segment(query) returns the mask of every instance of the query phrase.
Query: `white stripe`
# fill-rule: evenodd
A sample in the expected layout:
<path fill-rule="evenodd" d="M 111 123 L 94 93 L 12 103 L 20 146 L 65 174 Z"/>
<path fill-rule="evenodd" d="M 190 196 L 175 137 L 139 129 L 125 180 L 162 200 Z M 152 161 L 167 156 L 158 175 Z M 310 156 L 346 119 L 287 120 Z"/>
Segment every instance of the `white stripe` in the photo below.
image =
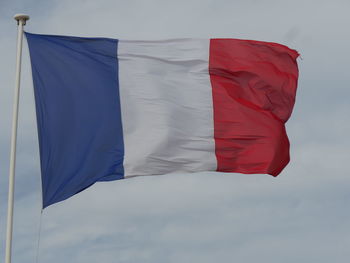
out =
<path fill-rule="evenodd" d="M 208 72 L 209 54 L 209 40 L 179 39 L 175 40 L 155 41 L 119 41 L 118 46 L 119 72 L 119 82 L 125 154 L 124 162 L 125 176 L 150 175 L 163 174 L 177 172 L 191 172 L 215 170 L 217 165 L 215 154 L 212 91 Z"/>

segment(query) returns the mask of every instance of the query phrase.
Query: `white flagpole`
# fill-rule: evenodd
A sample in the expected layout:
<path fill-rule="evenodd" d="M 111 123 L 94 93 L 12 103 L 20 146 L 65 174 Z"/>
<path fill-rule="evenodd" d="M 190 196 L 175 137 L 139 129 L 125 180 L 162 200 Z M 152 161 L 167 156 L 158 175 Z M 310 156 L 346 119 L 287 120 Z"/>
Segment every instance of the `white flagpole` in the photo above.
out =
<path fill-rule="evenodd" d="M 18 26 L 17 45 L 16 70 L 15 88 L 13 110 L 12 130 L 11 139 L 10 167 L 9 172 L 9 181 L 8 204 L 7 222 L 6 237 L 6 242 L 5 263 L 11 263 L 12 238 L 13 226 L 13 218 L 14 196 L 14 184 L 15 174 L 16 152 L 17 131 L 19 98 L 20 84 L 21 62 L 22 51 L 23 33 L 23 26 L 27 23 L 25 22 L 29 19 L 29 15 L 18 14 L 13 17 L 17 22 Z"/>

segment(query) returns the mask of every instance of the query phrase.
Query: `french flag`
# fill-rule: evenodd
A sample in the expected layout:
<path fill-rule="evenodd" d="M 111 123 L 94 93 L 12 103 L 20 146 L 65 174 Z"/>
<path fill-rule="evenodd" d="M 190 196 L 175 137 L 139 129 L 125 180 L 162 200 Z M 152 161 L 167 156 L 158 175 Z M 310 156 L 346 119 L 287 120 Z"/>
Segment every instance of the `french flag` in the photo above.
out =
<path fill-rule="evenodd" d="M 228 39 L 175 39 L 156 41 L 121 40 L 105 38 L 87 38 L 33 34 L 26 33 L 30 52 L 36 105 L 42 177 L 43 207 L 59 202 L 83 190 L 98 181 L 107 181 L 137 176 L 210 171 L 278 175 L 289 161 L 289 143 L 284 124 L 290 116 L 294 105 L 298 77 L 297 52 L 280 44 L 248 40 Z"/>

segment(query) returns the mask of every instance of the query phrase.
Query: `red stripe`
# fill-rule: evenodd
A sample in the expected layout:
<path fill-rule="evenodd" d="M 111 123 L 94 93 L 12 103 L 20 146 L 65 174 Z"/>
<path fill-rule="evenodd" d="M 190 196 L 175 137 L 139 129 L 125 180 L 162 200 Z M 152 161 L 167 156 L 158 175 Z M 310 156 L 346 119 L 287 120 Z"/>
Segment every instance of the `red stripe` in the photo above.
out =
<path fill-rule="evenodd" d="M 279 44 L 246 40 L 226 39 L 211 39 L 210 44 L 210 55 L 209 70 L 213 94 L 214 116 L 214 132 L 217 162 L 217 171 L 226 172 L 253 173 L 262 173 L 277 176 L 289 162 L 289 144 L 284 125 L 291 113 L 294 105 L 298 74 L 296 59 L 299 56 L 297 52 Z"/>

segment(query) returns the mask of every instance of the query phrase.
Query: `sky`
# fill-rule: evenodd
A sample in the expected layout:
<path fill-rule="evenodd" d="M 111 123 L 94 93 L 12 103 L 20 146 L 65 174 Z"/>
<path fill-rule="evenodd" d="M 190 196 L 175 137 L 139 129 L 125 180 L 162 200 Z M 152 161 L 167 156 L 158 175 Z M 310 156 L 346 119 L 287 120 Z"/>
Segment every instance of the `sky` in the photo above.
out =
<path fill-rule="evenodd" d="M 207 38 L 218 37 L 252 39 L 282 43 L 298 51 L 302 55 L 298 60 L 300 75 L 295 109 L 286 127 L 291 143 L 291 162 L 279 176 L 211 173 L 184 174 L 143 177 L 97 184 L 67 200 L 48 207 L 41 214 L 41 196 L 38 146 L 32 80 L 27 45 L 24 41 L 19 121 L 14 223 L 13 262 L 85 262 L 108 262 L 183 263 L 240 262 L 299 263 L 346 262 L 350 256 L 350 179 L 348 165 L 350 158 L 350 123 L 349 50 L 350 2 L 345 0 L 322 1 L 302 0 L 289 1 L 279 0 L 180 0 L 176 1 L 158 0 L 141 1 L 101 0 L 62 0 L 58 1 L 30 0 L 0 0 L 0 238 L 0 261 L 4 257 L 11 125 L 14 84 L 17 28 L 12 16 L 17 13 L 28 13 L 31 17 L 24 30 L 37 33 L 128 39 Z"/>

